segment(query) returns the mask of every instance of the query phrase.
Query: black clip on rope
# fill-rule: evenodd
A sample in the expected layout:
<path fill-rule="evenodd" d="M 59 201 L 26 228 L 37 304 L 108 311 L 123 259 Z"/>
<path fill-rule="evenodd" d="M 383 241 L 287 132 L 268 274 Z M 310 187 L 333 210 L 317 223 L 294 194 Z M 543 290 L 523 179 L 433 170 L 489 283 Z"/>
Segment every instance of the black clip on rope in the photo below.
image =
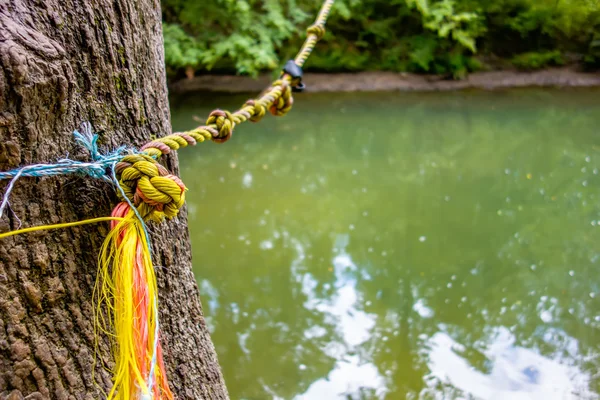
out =
<path fill-rule="evenodd" d="M 296 64 L 294 60 L 288 60 L 283 69 L 283 73 L 288 75 L 292 78 L 292 82 L 297 82 L 295 86 L 291 87 L 293 92 L 302 92 L 306 87 L 302 80 L 303 72 L 301 67 Z"/>

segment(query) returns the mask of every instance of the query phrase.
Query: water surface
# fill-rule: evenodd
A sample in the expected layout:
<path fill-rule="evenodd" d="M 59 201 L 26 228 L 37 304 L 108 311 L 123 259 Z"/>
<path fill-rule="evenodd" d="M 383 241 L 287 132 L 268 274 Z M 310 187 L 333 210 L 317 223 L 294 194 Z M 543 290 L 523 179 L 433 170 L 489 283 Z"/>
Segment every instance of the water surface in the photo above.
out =
<path fill-rule="evenodd" d="M 232 399 L 598 399 L 600 391 L 600 92 L 522 90 L 501 92 L 338 94 L 297 94 L 295 107 L 286 118 L 266 117 L 262 122 L 238 127 L 231 141 L 222 145 L 207 143 L 180 152 L 182 175 L 187 187 L 194 267 L 206 316 Z M 173 128 L 180 130 L 198 125 L 193 116 L 205 117 L 215 105 L 234 110 L 246 97 L 207 94 L 172 99 Z"/>

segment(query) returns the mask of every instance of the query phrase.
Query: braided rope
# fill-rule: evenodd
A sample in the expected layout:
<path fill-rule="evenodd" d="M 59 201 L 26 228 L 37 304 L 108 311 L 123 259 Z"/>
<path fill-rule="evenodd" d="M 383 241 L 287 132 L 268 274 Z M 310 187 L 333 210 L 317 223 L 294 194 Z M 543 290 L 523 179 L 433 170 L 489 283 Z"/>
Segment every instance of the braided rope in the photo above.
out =
<path fill-rule="evenodd" d="M 326 0 L 322 6 L 318 15 L 314 23 L 307 28 L 307 37 L 303 45 L 295 58 L 295 62 L 298 66 L 302 67 L 312 52 L 317 42 L 323 38 L 326 32 L 325 25 L 335 0 Z"/>
<path fill-rule="evenodd" d="M 153 158 L 145 154 L 132 154 L 126 156 L 116 164 L 115 169 L 122 190 L 119 194 L 119 198 L 125 196 L 122 200 L 128 200 L 137 208 L 144 220 L 153 220 L 159 222 L 165 217 L 172 218 L 177 215 L 185 200 L 185 186 L 178 176 L 173 175 Z"/>

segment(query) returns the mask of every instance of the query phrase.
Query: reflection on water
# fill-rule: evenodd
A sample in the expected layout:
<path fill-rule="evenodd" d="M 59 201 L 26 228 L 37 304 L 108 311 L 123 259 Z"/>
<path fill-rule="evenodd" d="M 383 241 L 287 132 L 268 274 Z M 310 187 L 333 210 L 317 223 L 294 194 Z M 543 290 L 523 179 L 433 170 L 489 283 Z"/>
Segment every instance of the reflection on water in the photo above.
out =
<path fill-rule="evenodd" d="M 559 349 L 562 351 L 573 352 L 568 359 L 554 359 L 542 356 L 538 352 L 515 345 L 515 336 L 505 327 L 493 328 L 487 339 L 492 342 L 477 350 L 485 357 L 489 365 L 486 371 L 480 371 L 470 365 L 464 354 L 466 349 L 442 330 L 431 337 L 425 345 L 430 373 L 426 379 L 434 397 L 444 398 L 437 390 L 438 385 L 445 384 L 478 398 L 487 399 L 548 399 L 595 398 L 599 397 L 588 392 L 591 376 L 576 366 L 574 360 L 581 358 L 577 351 L 577 341 L 567 336 L 569 348 Z M 545 337 L 549 346 L 556 346 L 550 335 Z"/>
<path fill-rule="evenodd" d="M 369 339 L 371 330 L 376 323 L 376 315 L 366 313 L 359 308 L 359 293 L 357 289 L 357 281 L 355 277 L 359 272 L 357 267 L 345 250 L 348 245 L 349 234 L 336 236 L 334 252 L 338 254 L 332 260 L 335 279 L 333 286 L 334 294 L 331 298 L 324 301 L 320 300 L 314 290 L 318 286 L 318 282 L 309 274 L 305 274 L 302 279 L 303 292 L 309 300 L 304 303 L 306 308 L 315 309 L 327 316 L 326 322 L 336 327 L 340 337 L 335 341 L 329 342 L 325 348 L 326 354 L 336 360 L 333 370 L 326 376 L 312 383 L 305 393 L 296 398 L 301 399 L 330 399 L 347 396 L 367 389 L 380 397 L 385 393 L 385 381 L 375 366 L 367 360 L 362 360 L 356 353 L 359 346 Z M 314 335 L 308 332 L 315 330 L 313 325 L 305 335 L 310 340 Z"/>
<path fill-rule="evenodd" d="M 259 124 L 240 126 L 226 145 L 203 144 L 181 153 L 182 174 L 187 186 L 194 266 L 207 319 L 232 399 L 599 399 L 600 283 L 597 263 L 600 256 L 599 92 L 510 91 L 489 93 L 299 95 L 294 111 L 283 119 L 267 118 Z M 174 129 L 193 127 L 193 115 L 207 115 L 213 104 L 232 109 L 245 98 L 209 95 L 172 100 Z"/>

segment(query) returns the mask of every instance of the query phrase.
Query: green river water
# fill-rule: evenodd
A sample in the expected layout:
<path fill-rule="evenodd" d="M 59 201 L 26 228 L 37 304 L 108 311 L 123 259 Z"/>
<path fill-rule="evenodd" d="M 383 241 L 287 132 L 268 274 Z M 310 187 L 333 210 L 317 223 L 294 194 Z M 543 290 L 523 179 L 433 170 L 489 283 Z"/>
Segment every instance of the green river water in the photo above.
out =
<path fill-rule="evenodd" d="M 180 152 L 183 180 L 190 189 L 187 196 L 195 272 L 206 317 L 232 399 L 600 399 L 600 91 L 517 90 L 492 92 L 341 94 L 298 94 L 293 110 L 284 118 L 267 117 L 259 123 L 239 126 L 228 144 L 207 143 Z M 214 106 L 235 110 L 249 96 L 197 95 L 172 98 L 172 123 L 177 131 L 195 126 L 194 116 L 204 118 Z"/>

